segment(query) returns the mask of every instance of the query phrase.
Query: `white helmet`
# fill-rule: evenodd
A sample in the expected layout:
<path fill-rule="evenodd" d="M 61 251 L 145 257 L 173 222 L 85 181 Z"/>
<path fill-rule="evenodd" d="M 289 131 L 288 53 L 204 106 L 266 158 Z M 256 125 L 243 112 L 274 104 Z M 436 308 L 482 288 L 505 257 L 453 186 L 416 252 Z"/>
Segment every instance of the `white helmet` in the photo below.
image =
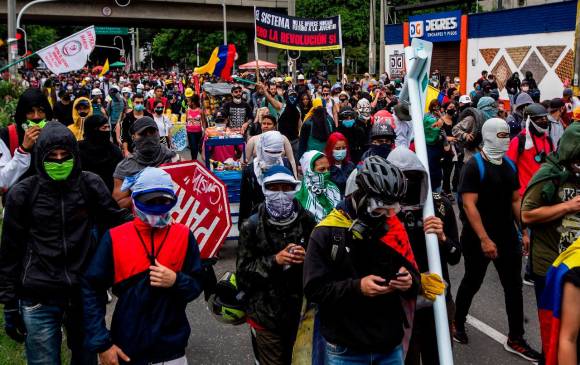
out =
<path fill-rule="evenodd" d="M 91 96 L 102 96 L 102 93 L 101 89 L 97 88 L 93 88 L 91 92 Z"/>
<path fill-rule="evenodd" d="M 128 87 L 123 87 L 121 91 L 123 94 L 126 93 L 131 93 L 131 89 Z"/>

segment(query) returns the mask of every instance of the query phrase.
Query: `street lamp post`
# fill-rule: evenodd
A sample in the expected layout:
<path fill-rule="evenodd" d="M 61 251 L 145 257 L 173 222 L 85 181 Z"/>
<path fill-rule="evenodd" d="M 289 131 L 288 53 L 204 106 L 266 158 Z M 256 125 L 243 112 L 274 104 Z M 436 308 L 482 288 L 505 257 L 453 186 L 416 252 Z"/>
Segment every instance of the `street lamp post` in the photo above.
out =
<path fill-rule="evenodd" d="M 225 0 L 222 0 L 223 14 L 223 40 L 224 38 L 223 44 L 226 45 L 227 45 L 227 26 L 226 9 L 226 5 Z"/>

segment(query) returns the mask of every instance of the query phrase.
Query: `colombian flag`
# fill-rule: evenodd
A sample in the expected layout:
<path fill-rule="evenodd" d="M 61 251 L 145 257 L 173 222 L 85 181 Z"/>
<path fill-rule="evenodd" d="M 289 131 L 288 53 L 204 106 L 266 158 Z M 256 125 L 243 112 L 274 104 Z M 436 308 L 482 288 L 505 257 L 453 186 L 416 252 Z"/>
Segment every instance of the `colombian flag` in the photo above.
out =
<path fill-rule="evenodd" d="M 563 295 L 564 275 L 571 269 L 580 266 L 580 239 L 578 239 L 565 251 L 555 260 L 547 274 L 546 281 L 546 285 L 541 298 L 539 308 L 539 314 L 542 344 L 546 359 L 546 365 L 558 365 L 558 344 L 561 319 L 561 310 Z"/>
<path fill-rule="evenodd" d="M 236 53 L 235 45 L 230 44 L 228 45 L 222 45 L 214 49 L 210 58 L 207 64 L 203 66 L 195 68 L 194 72 L 198 74 L 203 74 L 207 73 L 212 74 L 217 77 L 220 77 L 225 80 L 231 80 L 231 75 Z"/>
<path fill-rule="evenodd" d="M 438 100 L 440 105 L 441 105 L 449 100 L 443 91 L 436 88 L 430 85 L 428 85 L 426 93 L 426 98 L 424 110 L 425 113 L 429 111 L 428 108 L 431 101 L 435 99 Z"/>

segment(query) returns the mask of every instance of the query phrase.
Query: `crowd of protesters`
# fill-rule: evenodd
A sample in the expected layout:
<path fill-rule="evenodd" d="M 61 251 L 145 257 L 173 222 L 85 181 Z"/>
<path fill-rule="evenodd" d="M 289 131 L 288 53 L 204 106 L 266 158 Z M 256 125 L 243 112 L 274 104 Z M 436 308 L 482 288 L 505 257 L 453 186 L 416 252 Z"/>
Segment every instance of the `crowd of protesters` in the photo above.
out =
<path fill-rule="evenodd" d="M 488 264 L 493 263 L 504 291 L 509 331 L 504 349 L 533 362 L 558 357 L 560 364 L 576 364 L 580 283 L 580 143 L 580 100 L 567 88 L 559 99 L 543 100 L 531 73 L 513 75 L 506 85 L 510 102 L 501 101 L 497 83 L 485 70 L 470 92 L 461 95 L 464 80 L 432 74 L 430 83 L 441 90 L 443 98 L 432 100 L 422 121 L 428 155 L 426 166 L 415 156 L 413 125 L 408 103 L 398 98 L 404 83 L 385 74 L 331 83 L 321 71 L 307 77 L 241 74 L 228 87 L 232 93 L 216 103 L 200 86 L 218 81 L 203 74 L 148 71 L 130 74 L 110 72 L 103 76 L 79 73 L 56 76 L 33 70 L 19 82 L 27 89 L 21 96 L 11 125 L 0 130 L 0 186 L 3 190 L 4 216 L 0 248 L 0 303 L 4 304 L 6 334 L 16 341 L 24 341 L 28 364 L 60 364 L 63 327 L 72 353 L 71 364 L 186 364 L 185 352 L 190 332 L 185 306 L 204 292 L 212 313 L 223 323 L 249 324 L 255 358 L 259 364 L 289 364 L 300 356 L 308 313 L 314 313 L 315 332 L 308 338 L 312 364 L 439 364 L 432 303 L 437 295 L 445 295 L 453 341 L 463 344 L 469 343 L 465 322 L 473 299 L 484 281 Z M 214 161 L 238 160 L 242 170 L 236 270 L 217 282 L 210 263 L 201 260 L 196 240 L 187 227 L 170 219 L 178 199 L 171 178 L 159 166 L 184 159 L 197 159 L 211 126 L 241 133 L 247 144 L 211 150 Z M 561 342 L 544 341 L 543 354 L 532 349 L 525 338 L 523 303 L 522 276 L 523 256 L 529 256 L 526 280 L 534 286 L 539 310 L 556 285 L 563 287 Z M 425 234 L 436 234 L 440 247 L 443 277 L 429 272 Z M 172 118 L 167 115 L 185 116 L 189 153 L 177 152 L 172 135 Z M 456 265 L 463 256 L 465 272 L 460 283 L 450 283 L 448 265 Z M 556 283 L 550 278 L 554 263 L 566 262 L 568 269 Z M 109 328 L 105 322 L 110 288 L 117 299 Z M 422 209 L 428 199 L 434 201 L 435 215 L 423 219 Z M 459 285 L 456 299 L 451 295 L 451 284 Z M 455 203 L 460 210 L 461 230 L 454 209 Z"/>

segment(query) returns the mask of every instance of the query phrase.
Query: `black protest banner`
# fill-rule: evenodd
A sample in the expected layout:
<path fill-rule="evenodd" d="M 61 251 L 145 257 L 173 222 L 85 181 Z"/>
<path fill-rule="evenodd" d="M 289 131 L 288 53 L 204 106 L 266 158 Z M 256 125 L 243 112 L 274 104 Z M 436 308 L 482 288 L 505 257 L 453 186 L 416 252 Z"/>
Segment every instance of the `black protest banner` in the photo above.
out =
<path fill-rule="evenodd" d="M 340 50 L 342 46 L 340 16 L 322 19 L 313 19 L 299 18 L 276 13 L 266 8 L 256 8 L 255 15 L 255 21 L 256 41 L 261 44 L 271 47 L 292 50 L 312 51 L 327 50 Z"/>

